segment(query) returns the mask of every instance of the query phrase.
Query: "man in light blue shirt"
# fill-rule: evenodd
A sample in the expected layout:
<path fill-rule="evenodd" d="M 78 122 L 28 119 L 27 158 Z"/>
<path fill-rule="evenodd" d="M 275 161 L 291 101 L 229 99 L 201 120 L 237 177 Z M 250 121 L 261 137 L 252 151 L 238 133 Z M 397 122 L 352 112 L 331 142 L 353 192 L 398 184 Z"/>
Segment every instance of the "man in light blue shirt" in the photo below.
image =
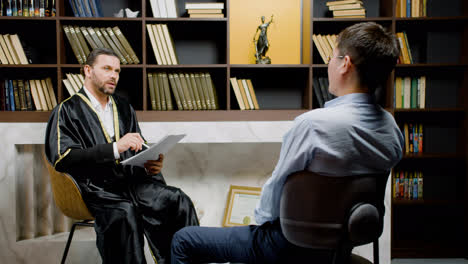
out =
<path fill-rule="evenodd" d="M 290 131 L 284 136 L 279 160 L 271 177 L 263 187 L 260 201 L 255 211 L 257 226 L 249 226 L 226 228 L 200 227 L 187 227 L 176 233 L 172 242 L 172 263 L 236 262 L 251 263 L 289 263 L 290 257 L 303 250 L 289 243 L 283 236 L 279 222 L 280 195 L 287 176 L 297 171 L 308 170 L 324 175 L 335 176 L 380 173 L 388 171 L 401 159 L 404 142 L 403 137 L 393 117 L 374 102 L 372 94 L 377 86 L 387 80 L 397 61 L 399 53 L 398 42 L 395 36 L 376 23 L 369 22 L 354 25 L 347 28 L 339 34 L 336 46 L 328 65 L 329 91 L 338 97 L 325 104 L 325 108 L 313 110 L 296 118 Z"/>

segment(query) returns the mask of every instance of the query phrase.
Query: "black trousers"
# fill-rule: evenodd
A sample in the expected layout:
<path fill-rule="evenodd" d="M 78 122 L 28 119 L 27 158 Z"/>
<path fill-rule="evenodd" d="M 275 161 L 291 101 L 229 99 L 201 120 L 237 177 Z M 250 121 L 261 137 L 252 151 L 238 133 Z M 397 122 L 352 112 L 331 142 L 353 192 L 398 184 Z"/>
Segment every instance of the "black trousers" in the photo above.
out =
<path fill-rule="evenodd" d="M 294 245 L 287 241 L 282 233 L 279 220 L 267 222 L 259 226 L 254 225 L 246 226 L 222 228 L 212 227 L 186 227 L 176 233 L 172 241 L 171 256 L 171 264 L 198 263 L 223 263 L 227 262 L 248 263 L 330 263 L 332 254 L 329 250 L 306 249 Z"/>
<path fill-rule="evenodd" d="M 97 237 L 97 246 L 104 264 L 109 263 L 146 263 L 143 250 L 144 244 L 143 234 L 145 235 L 152 253 L 158 264 L 170 263 L 170 245 L 174 233 L 185 226 L 200 225 L 192 202 L 188 196 L 178 188 L 167 186 L 162 178 L 146 176 L 119 183 L 115 182 L 103 188 L 96 186 L 89 182 L 84 186 L 80 186 L 84 193 L 85 202 L 95 218 L 95 229 Z"/>

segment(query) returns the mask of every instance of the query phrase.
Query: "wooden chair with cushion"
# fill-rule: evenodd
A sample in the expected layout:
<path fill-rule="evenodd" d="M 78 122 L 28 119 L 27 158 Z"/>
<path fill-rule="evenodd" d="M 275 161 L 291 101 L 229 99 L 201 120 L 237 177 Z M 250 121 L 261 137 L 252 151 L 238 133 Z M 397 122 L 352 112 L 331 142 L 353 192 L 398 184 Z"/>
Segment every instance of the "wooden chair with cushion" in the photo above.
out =
<path fill-rule="evenodd" d="M 83 226 L 92 227 L 94 218 L 89 211 L 82 198 L 81 192 L 77 184 L 69 174 L 63 173 L 56 171 L 49 161 L 46 160 L 47 167 L 49 172 L 54 199 L 57 206 L 63 214 L 71 218 L 79 221 L 73 223 L 63 255 L 61 263 L 65 263 L 67 255 L 73 236 L 76 226 Z"/>
<path fill-rule="evenodd" d="M 337 177 L 329 177 L 306 171 L 300 171 L 289 176 L 283 188 L 280 206 L 280 221 L 283 233 L 287 240 L 296 245 L 305 248 L 330 250 L 332 257 L 326 263 L 340 264 L 357 263 L 372 263 L 366 259 L 350 253 L 354 247 L 373 242 L 374 263 L 378 264 L 378 239 L 383 230 L 384 200 L 385 188 L 389 172 L 381 174 Z M 314 262 L 312 258 L 309 262 Z"/>

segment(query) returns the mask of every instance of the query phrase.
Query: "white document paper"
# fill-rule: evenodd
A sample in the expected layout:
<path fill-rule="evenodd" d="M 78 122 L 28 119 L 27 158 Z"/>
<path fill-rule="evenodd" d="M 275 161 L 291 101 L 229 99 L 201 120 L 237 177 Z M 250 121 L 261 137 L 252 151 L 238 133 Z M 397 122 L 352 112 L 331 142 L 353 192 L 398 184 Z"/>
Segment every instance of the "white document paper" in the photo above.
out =
<path fill-rule="evenodd" d="M 144 167 L 143 164 L 148 160 L 154 160 L 159 158 L 159 154 L 165 154 L 176 144 L 183 138 L 187 135 L 185 134 L 180 134 L 178 135 L 167 135 L 158 142 L 154 144 L 147 149 L 142 151 L 136 155 L 123 161 L 121 164 L 126 165 L 130 165 L 135 166 Z"/>

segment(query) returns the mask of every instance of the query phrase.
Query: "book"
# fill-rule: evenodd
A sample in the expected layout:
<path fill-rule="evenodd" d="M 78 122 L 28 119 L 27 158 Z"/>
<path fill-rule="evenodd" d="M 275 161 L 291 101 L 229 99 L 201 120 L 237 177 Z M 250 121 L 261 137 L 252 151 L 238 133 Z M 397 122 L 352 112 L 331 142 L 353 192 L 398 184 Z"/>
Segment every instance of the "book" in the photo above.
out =
<path fill-rule="evenodd" d="M 52 98 L 47 87 L 47 85 L 44 78 L 40 80 L 40 86 L 44 94 L 44 96 L 47 106 L 47 110 L 51 110 L 53 109 Z"/>
<path fill-rule="evenodd" d="M 18 87 L 18 83 L 17 80 L 12 80 L 12 84 L 14 100 L 15 110 L 17 111 L 21 110 L 22 106 L 21 105 L 20 92 Z"/>
<path fill-rule="evenodd" d="M 157 110 L 156 105 L 155 93 L 154 90 L 153 75 L 152 73 L 147 73 L 148 83 L 149 91 L 150 95 L 150 99 L 151 105 L 152 110 Z"/>
<path fill-rule="evenodd" d="M 89 55 L 90 51 L 85 39 L 80 29 L 80 27 L 76 26 L 74 26 L 74 30 L 78 40 L 79 44 L 81 47 L 84 53 L 84 60 L 86 63 L 87 56 Z"/>
<path fill-rule="evenodd" d="M 195 101 L 193 90 L 191 90 L 191 85 L 190 87 L 189 82 L 186 78 L 184 73 L 180 73 L 179 76 L 184 91 L 188 91 L 186 93 L 186 98 L 189 98 L 190 106 L 191 104 L 190 110 L 198 110 L 198 108 Z"/>
<path fill-rule="evenodd" d="M 243 100 L 242 96 L 240 92 L 240 87 L 239 87 L 237 79 L 235 77 L 231 77 L 230 79 L 231 85 L 233 89 L 235 96 L 239 106 L 240 110 L 244 110 L 246 109 Z"/>
<path fill-rule="evenodd" d="M 211 3 L 205 2 L 203 3 L 187 2 L 185 4 L 185 9 L 224 9 L 224 3 L 220 2 L 215 2 Z"/>
<path fill-rule="evenodd" d="M 9 64 L 6 54 L 3 49 L 2 45 L 0 45 L 0 60 L 1 64 Z M 1 36 L 0 39 L 3 39 Z"/>
<path fill-rule="evenodd" d="M 324 51 L 327 58 L 327 65 L 329 61 L 329 60 L 333 55 L 333 47 L 331 47 L 328 41 L 327 41 L 325 36 L 318 34 L 320 35 L 317 35 L 318 40 L 322 47 L 322 48 Z"/>
<path fill-rule="evenodd" d="M 249 91 L 247 83 L 245 79 L 241 79 L 243 88 L 244 88 L 245 92 L 248 102 L 249 105 L 249 109 L 253 110 L 255 109 L 251 95 L 250 96 L 250 91 Z"/>
<path fill-rule="evenodd" d="M 196 84 L 198 89 L 199 89 L 200 98 L 201 98 L 202 107 L 204 107 L 204 109 L 209 110 L 211 109 L 211 106 L 209 96 L 207 92 L 207 88 L 205 86 L 205 81 L 202 81 L 202 78 L 201 73 L 195 73 L 194 75 Z"/>
<path fill-rule="evenodd" d="M 319 106 L 321 108 L 323 108 L 324 103 L 324 99 L 322 93 L 318 79 L 319 78 L 313 78 L 313 90 Z"/>
<path fill-rule="evenodd" d="M 410 103 L 410 108 L 418 108 L 417 99 L 418 101 L 418 78 L 414 77 L 410 79 L 412 80 L 411 81 L 410 96 L 411 96 Z"/>
<path fill-rule="evenodd" d="M 86 28 L 90 36 L 93 40 L 96 45 L 101 48 L 102 48 L 106 47 L 99 37 L 98 36 L 95 31 L 94 28 L 90 27 L 88 27 Z"/>
<path fill-rule="evenodd" d="M 353 3 L 355 4 L 351 4 L 335 5 L 329 6 L 329 10 L 331 11 L 340 10 L 344 10 L 359 9 L 363 9 L 363 4 L 361 3 Z"/>
<path fill-rule="evenodd" d="M 205 73 L 206 82 L 211 100 L 212 104 L 212 109 L 215 110 L 219 109 L 219 107 L 217 95 L 216 89 L 212 80 L 211 75 L 208 71 L 207 73 Z"/>
<path fill-rule="evenodd" d="M 420 79 L 420 91 L 419 95 L 420 97 L 420 101 L 419 108 L 423 109 L 425 108 L 426 88 L 426 76 L 421 76 Z"/>
<path fill-rule="evenodd" d="M 114 33 L 112 29 L 112 28 L 109 27 L 105 28 L 105 29 L 117 48 L 120 52 L 125 58 L 129 64 L 131 64 L 135 63 L 128 52 L 126 50 L 120 42 Z"/>
<path fill-rule="evenodd" d="M 35 108 L 37 111 L 41 111 L 43 110 L 42 107 L 41 98 L 40 100 L 39 94 L 37 89 L 36 84 L 34 80 L 28 80 L 31 91 L 31 93 L 33 100 Z"/>
<path fill-rule="evenodd" d="M 170 18 L 177 18 L 177 11 L 176 0 L 164 0 L 166 1 L 167 13 L 167 17 Z"/>
<path fill-rule="evenodd" d="M 68 80 L 69 80 L 70 83 L 73 88 L 73 89 L 75 92 L 75 93 L 79 91 L 80 87 L 81 87 L 79 83 L 77 83 L 77 82 L 72 74 L 67 73 L 66 75 Z"/>
<path fill-rule="evenodd" d="M 220 13 L 190 13 L 189 16 L 191 18 L 224 18 L 224 14 Z"/>
<path fill-rule="evenodd" d="M 191 97 L 192 95 L 193 105 L 195 110 L 202 110 L 201 102 L 197 88 L 193 79 L 192 80 L 189 73 L 185 73 L 185 79 L 187 83 L 187 85 L 190 91 Z"/>
<path fill-rule="evenodd" d="M 180 99 L 182 106 L 182 110 L 189 110 L 187 102 L 187 98 L 186 97 L 182 86 L 180 81 L 178 73 L 174 73 L 173 75 L 176 86 Z"/>
<path fill-rule="evenodd" d="M 155 80 L 157 80 L 157 93 L 159 93 L 159 99 L 161 103 L 161 110 L 166 111 L 167 109 L 167 105 L 165 93 L 163 85 L 162 76 L 161 77 L 160 73 L 158 73 L 154 75 L 157 76 Z"/>
<path fill-rule="evenodd" d="M 162 53 L 162 59 L 166 66 L 167 65 L 173 65 L 173 63 L 172 63 L 167 44 L 161 24 L 155 24 L 153 28 L 153 31 L 156 32 L 156 41 L 159 45 L 159 50 L 161 55 Z"/>
<path fill-rule="evenodd" d="M 313 34 L 312 38 L 315 45 L 315 46 L 319 52 L 320 55 L 322 59 L 325 64 L 328 64 L 327 56 L 322 47 L 318 39 L 316 34 Z"/>
<path fill-rule="evenodd" d="M 362 4 L 362 1 L 358 0 L 341 0 L 337 1 L 330 1 L 326 2 L 326 6 L 342 5 L 349 4 L 354 4 L 359 3 L 357 4 Z"/>
<path fill-rule="evenodd" d="M 246 82 L 247 80 L 247 86 L 248 84 L 250 94 L 252 98 L 254 104 L 254 108 L 257 110 L 259 110 L 260 109 L 255 92 L 253 86 L 251 79 L 247 79 Z"/>
<path fill-rule="evenodd" d="M 7 35 L 3 35 L 4 40 L 11 56 L 13 60 L 14 64 L 21 64 L 19 60 L 18 56 L 15 50 L 11 41 L 10 36 L 9 34 L 5 34 Z"/>
<path fill-rule="evenodd" d="M 115 34 L 123 46 L 129 54 L 135 64 L 139 64 L 140 62 L 139 58 L 138 57 L 126 38 L 121 31 L 118 26 L 116 26 L 112 28 Z"/>
<path fill-rule="evenodd" d="M 13 80 L 8 80 L 9 100 L 10 98 L 10 109 L 11 111 L 15 111 L 15 98 L 14 93 Z"/>
<path fill-rule="evenodd" d="M 0 45 L 3 51 L 4 52 L 8 62 L 8 64 L 15 64 L 12 56 L 11 55 L 10 50 L 9 50 L 5 40 L 4 36 L 0 34 Z"/>
<path fill-rule="evenodd" d="M 156 41 L 155 33 L 153 30 L 153 25 L 149 24 L 146 24 L 147 30 L 150 40 L 150 41 L 157 64 L 160 65 L 164 65 L 161 57 L 158 45 Z"/>
<path fill-rule="evenodd" d="M 402 87 L 403 81 L 402 77 L 396 77 L 395 84 L 395 108 L 403 108 L 403 100 L 402 102 L 403 96 L 402 96 L 403 94 Z"/>
<path fill-rule="evenodd" d="M 48 94 L 49 94 L 52 106 L 53 109 L 57 104 L 57 102 L 55 94 L 53 87 L 52 80 L 50 77 L 47 77 L 45 80 L 46 85 L 48 90 Z"/>
<path fill-rule="evenodd" d="M 185 74 L 181 73 L 175 76 L 177 81 L 178 79 L 181 85 L 185 100 L 186 100 L 187 108 L 187 110 L 194 110 L 194 108 L 192 102 L 192 98 L 187 86 L 184 75 Z"/>
<path fill-rule="evenodd" d="M 174 78 L 174 74 L 170 73 L 168 74 L 169 80 L 169 81 L 171 88 L 172 91 L 176 102 L 177 108 L 179 110 L 183 110 L 183 107 L 181 99 L 179 95 L 178 88 Z"/>
<path fill-rule="evenodd" d="M 162 18 L 167 18 L 168 16 L 166 4 L 165 0 L 158 0 L 157 2 L 159 6 L 160 16 Z"/>
<path fill-rule="evenodd" d="M 162 79 L 164 94 L 166 98 L 167 111 L 168 110 L 174 110 L 174 105 L 173 107 L 172 99 L 170 91 L 170 87 L 168 79 L 167 73 L 163 72 L 165 73 L 160 73 L 160 78 Z"/>
<path fill-rule="evenodd" d="M 77 44 L 71 35 L 70 28 L 64 24 L 63 29 L 67 39 L 77 60 L 79 64 L 84 64 L 85 62 L 77 46 Z"/>
<path fill-rule="evenodd" d="M 11 36 L 10 34 L 10 39 L 18 57 L 20 64 L 29 64 L 28 60 L 27 59 L 23 48 L 18 35 L 16 34 L 12 34 Z"/>
<path fill-rule="evenodd" d="M 32 93 L 29 80 L 24 80 L 25 98 L 26 96 L 27 110 L 29 110 L 30 111 L 34 109 L 33 106 L 33 102 Z"/>
<path fill-rule="evenodd" d="M 173 65 L 177 65 L 178 63 L 178 61 L 175 50 L 175 45 L 173 40 L 169 32 L 167 24 L 162 24 L 162 28 L 164 35 L 168 48 L 171 60 Z"/>
<path fill-rule="evenodd" d="M 188 9 L 187 12 L 189 14 L 207 14 L 218 13 L 222 13 L 222 10 L 224 9 Z"/>
<path fill-rule="evenodd" d="M 186 136 L 186 134 L 177 134 L 175 135 L 166 135 L 160 140 L 156 143 L 152 145 L 147 149 L 141 151 L 136 155 L 121 162 L 122 165 L 127 166 L 129 165 L 134 166 L 144 167 L 144 164 L 149 160 L 159 159 L 159 154 L 165 154 L 169 152 L 178 142 Z"/>
<path fill-rule="evenodd" d="M 251 110 L 250 105 L 247 97 L 246 90 L 243 86 L 242 79 L 237 79 L 237 82 L 240 93 L 243 103 L 245 107 L 245 110 Z"/>
<path fill-rule="evenodd" d="M 27 106 L 26 95 L 24 87 L 24 81 L 20 79 L 21 80 L 16 80 L 18 88 L 18 95 L 20 103 L 20 109 L 18 110 L 25 111 L 27 110 Z"/>
<path fill-rule="evenodd" d="M 124 65 L 129 63 L 125 57 L 121 52 L 121 51 L 114 42 L 109 35 L 106 29 L 104 28 L 99 28 L 99 29 L 106 40 L 107 42 L 115 53 L 117 54 L 120 59 L 121 63 L 124 64 Z"/>
<path fill-rule="evenodd" d="M 333 16 L 335 17 L 344 16 L 348 16 L 352 15 L 355 16 L 363 15 L 363 17 L 366 13 L 366 10 L 363 8 L 359 9 L 355 9 L 345 10 L 339 10 L 333 11 Z"/>
<path fill-rule="evenodd" d="M 87 31 L 86 27 L 83 26 L 79 28 L 82 34 L 86 40 L 89 45 L 91 46 L 91 49 L 94 49 L 99 47 L 95 42 L 94 40 L 88 32 L 88 29 Z"/>
<path fill-rule="evenodd" d="M 62 80 L 70 96 L 73 96 L 75 93 L 75 91 L 73 87 L 70 82 L 70 80 L 66 79 L 64 79 Z"/>
<path fill-rule="evenodd" d="M 160 84 L 158 78 L 159 78 L 157 73 L 153 73 L 153 84 L 154 92 L 155 96 L 156 110 L 160 111 L 163 110 L 163 105 L 161 97 L 162 96 L 161 91 Z"/>
<path fill-rule="evenodd" d="M 411 77 L 404 77 L 403 80 L 403 108 L 407 108 L 405 109 L 411 108 Z"/>
<path fill-rule="evenodd" d="M 83 65 L 86 61 L 87 55 L 85 51 L 88 50 L 89 52 L 89 50 L 86 44 L 86 42 L 84 46 L 82 46 L 79 38 L 78 35 L 73 26 L 69 26 L 70 35 L 73 40 L 76 44 L 77 49 L 82 59 L 83 63 Z"/>
<path fill-rule="evenodd" d="M 161 14 L 159 10 L 159 4 L 157 2 L 160 0 L 149 0 L 150 4 L 154 19 L 155 18 L 161 18 Z"/>
<path fill-rule="evenodd" d="M 95 27 L 97 28 L 94 28 L 94 31 L 96 35 L 99 39 L 105 48 L 112 49 L 112 48 L 108 42 L 105 37 L 102 33 L 100 29 L 100 28 Z"/>
<path fill-rule="evenodd" d="M 207 110 L 208 108 L 207 103 L 206 105 L 206 100 L 204 96 L 203 88 L 202 88 L 200 83 L 198 81 L 197 83 L 197 78 L 195 73 L 190 73 L 190 79 L 192 83 L 192 85 L 197 92 L 198 95 L 200 99 L 200 103 L 201 107 L 199 107 L 203 110 Z"/>

